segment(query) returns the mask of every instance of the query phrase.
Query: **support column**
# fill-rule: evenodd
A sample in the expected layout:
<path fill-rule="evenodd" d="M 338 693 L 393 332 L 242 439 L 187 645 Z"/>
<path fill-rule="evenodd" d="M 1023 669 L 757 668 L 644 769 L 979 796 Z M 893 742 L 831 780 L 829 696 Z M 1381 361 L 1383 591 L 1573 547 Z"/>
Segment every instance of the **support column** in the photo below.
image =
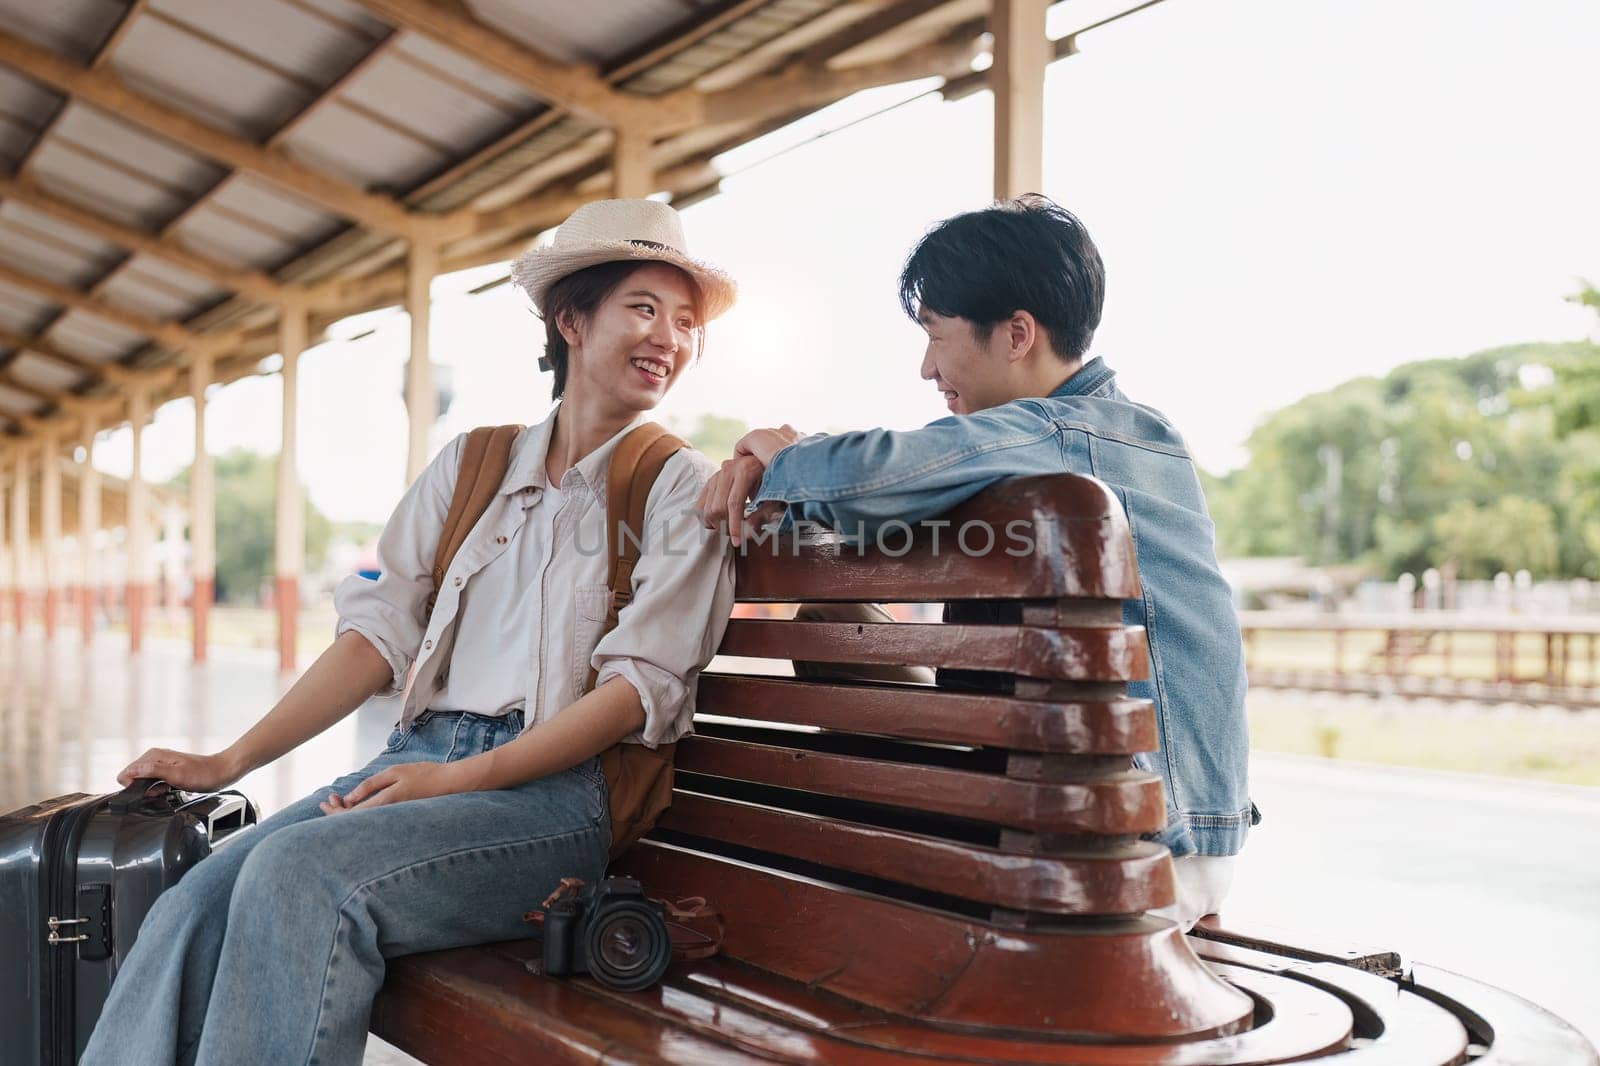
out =
<path fill-rule="evenodd" d="M 292 672 L 296 665 L 296 640 L 300 579 L 303 567 L 304 545 L 304 521 L 302 491 L 296 468 L 298 365 L 299 358 L 307 343 L 308 327 L 306 309 L 290 303 L 282 308 L 280 323 L 280 343 L 282 359 L 282 440 L 277 471 L 275 566 L 276 579 L 275 592 L 279 626 L 280 671 Z"/>
<path fill-rule="evenodd" d="M 213 466 L 206 444 L 206 404 L 205 391 L 211 382 L 214 369 L 214 354 L 208 350 L 196 351 L 191 367 L 191 394 L 193 399 L 195 424 L 194 456 L 190 479 L 189 520 L 191 550 L 192 600 L 192 656 L 195 663 L 205 662 L 208 653 L 209 611 L 214 599 L 215 559 L 215 520 Z"/>
<path fill-rule="evenodd" d="M 80 468 L 78 488 L 79 498 L 78 538 L 81 552 L 79 602 L 81 634 L 85 646 L 93 642 L 95 609 L 100 600 L 102 579 L 98 544 L 101 522 L 100 475 L 93 465 L 97 428 L 95 416 L 85 413 L 83 425 L 83 443 L 85 458 Z"/>
<path fill-rule="evenodd" d="M 1045 72 L 1052 54 L 1052 46 L 1046 35 L 1046 11 L 1052 0 L 993 0 L 991 27 L 994 38 L 994 60 L 990 75 L 994 98 L 994 190 L 996 199 L 1007 199 L 1042 190 L 1042 157 Z"/>
<path fill-rule="evenodd" d="M 406 397 L 409 420 L 409 436 L 407 470 L 408 485 L 420 475 L 428 460 L 430 430 L 438 415 L 437 398 L 430 361 L 431 283 L 438 266 L 437 246 L 419 235 L 413 238 L 408 262 L 407 307 L 410 318 L 410 353 L 406 373 Z"/>
<path fill-rule="evenodd" d="M 167 623 L 176 628 L 181 607 L 181 589 L 185 574 L 185 563 L 183 545 L 186 522 L 185 510 L 170 504 L 161 507 L 161 525 L 162 533 L 159 556 L 159 573 L 162 592 L 162 610 Z"/>
<path fill-rule="evenodd" d="M 19 634 L 25 629 L 28 596 L 31 577 L 29 570 L 29 535 L 30 527 L 29 498 L 30 466 L 26 452 L 20 449 L 14 455 L 12 490 L 12 556 L 14 599 L 14 627 Z"/>
<path fill-rule="evenodd" d="M 8 464 L 0 470 L 0 626 L 4 625 L 4 619 L 10 615 L 16 592 L 13 557 L 11 549 L 10 514 L 6 502 L 9 498 L 12 475 L 9 465 L 11 454 L 0 457 L 0 463 Z"/>
<path fill-rule="evenodd" d="M 59 619 L 60 591 L 64 576 L 61 555 L 61 520 L 62 494 L 58 437 L 53 433 L 46 433 L 43 437 L 42 449 L 41 504 L 41 530 L 44 592 L 44 626 L 47 641 L 53 641 Z"/>
<path fill-rule="evenodd" d="M 619 198 L 645 198 L 654 191 L 655 176 L 652 159 L 653 141 L 646 132 L 618 128 L 615 132 L 612 163 L 613 179 L 612 196 Z"/>
<path fill-rule="evenodd" d="M 149 418 L 149 397 L 145 384 L 131 381 L 128 385 L 130 422 L 132 430 L 132 469 L 128 484 L 126 505 L 128 557 L 125 602 L 131 653 L 136 654 L 141 650 L 145 612 L 152 586 L 152 535 L 147 488 L 142 471 L 142 438 L 145 425 Z"/>

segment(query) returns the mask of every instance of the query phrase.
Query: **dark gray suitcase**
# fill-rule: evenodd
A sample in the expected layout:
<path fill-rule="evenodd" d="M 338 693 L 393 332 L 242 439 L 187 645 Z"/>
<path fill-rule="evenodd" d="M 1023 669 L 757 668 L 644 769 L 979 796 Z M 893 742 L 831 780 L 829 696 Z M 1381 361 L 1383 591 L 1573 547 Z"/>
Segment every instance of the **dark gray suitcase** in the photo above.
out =
<path fill-rule="evenodd" d="M 0 1066 L 73 1066 L 86 1045 L 120 965 L 130 951 L 143 918 L 159 894 L 178 881 L 189 868 L 257 822 L 257 808 L 240 792 L 185 793 L 157 779 L 143 778 L 119 793 L 95 796 L 75 792 L 0 816 L 0 1045 Z"/>

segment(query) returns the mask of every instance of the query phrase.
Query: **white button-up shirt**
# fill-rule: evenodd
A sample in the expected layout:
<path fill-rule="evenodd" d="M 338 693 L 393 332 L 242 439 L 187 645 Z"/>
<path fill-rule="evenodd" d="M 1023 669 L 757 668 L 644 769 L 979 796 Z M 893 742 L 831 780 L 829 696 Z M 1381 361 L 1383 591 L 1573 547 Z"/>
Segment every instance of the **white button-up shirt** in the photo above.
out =
<path fill-rule="evenodd" d="M 641 731 L 628 739 L 654 746 L 676 740 L 691 730 L 696 680 L 720 644 L 734 600 L 734 560 L 726 538 L 702 527 L 693 504 L 716 467 L 701 454 L 685 448 L 668 459 L 648 498 L 641 556 L 632 578 L 633 600 L 620 612 L 617 627 L 600 639 L 609 601 L 605 491 L 610 455 L 642 416 L 565 472 L 554 501 L 547 501 L 546 457 L 557 414 L 517 435 L 506 477 L 444 575 L 431 619 L 425 616 L 434 556 L 452 496 L 466 434 L 460 435 L 433 460 L 403 496 L 378 542 L 379 579 L 347 576 L 336 589 L 337 634 L 359 631 L 388 661 L 394 677 L 380 695 L 398 695 L 414 667 L 401 718 L 403 725 L 429 707 L 498 715 L 523 706 L 527 727 L 549 719 L 580 697 L 591 662 L 598 671 L 598 684 L 620 675 L 637 688 L 647 717 Z"/>

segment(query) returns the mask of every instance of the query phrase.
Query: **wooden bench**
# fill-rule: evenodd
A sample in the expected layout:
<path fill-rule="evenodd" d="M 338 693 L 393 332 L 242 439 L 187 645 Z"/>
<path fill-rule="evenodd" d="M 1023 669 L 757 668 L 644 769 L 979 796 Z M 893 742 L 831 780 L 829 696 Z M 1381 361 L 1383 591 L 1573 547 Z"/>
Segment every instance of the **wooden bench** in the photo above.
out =
<path fill-rule="evenodd" d="M 1213 927 L 1192 938 L 1145 912 L 1173 902 L 1173 872 L 1166 849 L 1141 839 L 1165 822 L 1159 778 L 1133 768 L 1131 755 L 1157 747 L 1152 706 L 1125 693 L 1147 666 L 1143 631 L 1122 624 L 1122 601 L 1139 593 L 1131 541 L 1116 498 L 1092 479 L 1064 476 L 1003 481 L 953 513 L 937 555 L 926 537 L 900 555 L 900 537 L 861 552 L 832 536 L 777 543 L 740 559 L 738 597 L 746 603 L 948 603 L 945 622 L 921 624 L 733 619 L 720 651 L 747 664 L 723 661 L 699 680 L 696 735 L 680 743 L 675 803 L 654 832 L 616 865 L 657 896 L 708 896 L 724 913 L 728 931 L 719 957 L 674 967 L 659 988 L 620 994 L 589 980 L 543 977 L 537 939 L 393 959 L 372 1017 L 372 1031 L 428 1063 L 595 1062 L 908 1061 L 1128 1063 L 1274 1062 L 1382 1048 L 1371 1063 L 1454 1063 L 1493 1026 L 1443 993 L 1411 991 L 1403 1011 L 1378 1001 L 1401 985 L 1318 954 L 1296 956 Z M 779 677 L 789 660 L 876 666 L 931 665 L 964 671 L 936 685 Z M 1504 997 L 1496 1005 L 1543 1052 L 1566 1038 L 1535 1008 L 1509 1008 Z M 983 522 L 1001 535 L 987 555 L 966 555 L 953 538 L 966 522 Z M 1038 549 L 1019 558 L 1005 532 L 1025 521 Z"/>

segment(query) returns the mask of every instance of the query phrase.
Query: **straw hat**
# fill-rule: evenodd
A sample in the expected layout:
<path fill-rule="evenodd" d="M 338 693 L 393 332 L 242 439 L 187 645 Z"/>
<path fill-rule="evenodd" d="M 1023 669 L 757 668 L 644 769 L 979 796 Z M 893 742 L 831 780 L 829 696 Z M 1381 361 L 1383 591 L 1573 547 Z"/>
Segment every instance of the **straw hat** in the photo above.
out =
<path fill-rule="evenodd" d="M 541 313 L 550 287 L 561 278 L 588 267 L 614 261 L 664 262 L 681 268 L 697 281 L 703 297 L 705 322 L 717 318 L 733 306 L 737 284 L 720 268 L 689 256 L 679 214 L 668 204 L 648 199 L 613 199 L 591 202 L 580 207 L 559 226 L 551 244 L 528 249 L 513 262 L 512 279 L 525 290 Z"/>

